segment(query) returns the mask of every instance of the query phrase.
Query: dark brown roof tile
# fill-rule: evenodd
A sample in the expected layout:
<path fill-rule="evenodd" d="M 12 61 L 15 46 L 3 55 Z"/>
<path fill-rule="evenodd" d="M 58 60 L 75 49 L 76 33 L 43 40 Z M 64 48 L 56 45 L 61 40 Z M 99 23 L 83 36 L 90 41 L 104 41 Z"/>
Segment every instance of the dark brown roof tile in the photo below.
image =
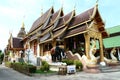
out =
<path fill-rule="evenodd" d="M 51 8 L 47 11 L 40 17 L 34 22 L 29 32 L 29 33 L 35 30 L 36 29 L 46 21 L 48 17 L 47 17 L 51 11 L 51 13 L 55 12 L 53 11 L 53 7 Z"/>
<path fill-rule="evenodd" d="M 59 17 L 59 22 L 56 28 L 55 29 L 60 27 L 64 25 L 64 22 L 66 25 L 69 21 L 70 20 L 71 20 L 74 15 L 75 17 L 75 11 L 73 11 L 64 16 L 60 18 Z"/>
<path fill-rule="evenodd" d="M 22 39 L 17 38 L 13 38 L 13 48 L 23 48 L 23 43 L 21 41 Z"/>
<path fill-rule="evenodd" d="M 95 8 L 92 8 L 74 17 L 72 21 L 70 22 L 69 27 L 71 27 L 77 25 L 90 19 L 90 16 L 92 16 L 94 9 Z"/>

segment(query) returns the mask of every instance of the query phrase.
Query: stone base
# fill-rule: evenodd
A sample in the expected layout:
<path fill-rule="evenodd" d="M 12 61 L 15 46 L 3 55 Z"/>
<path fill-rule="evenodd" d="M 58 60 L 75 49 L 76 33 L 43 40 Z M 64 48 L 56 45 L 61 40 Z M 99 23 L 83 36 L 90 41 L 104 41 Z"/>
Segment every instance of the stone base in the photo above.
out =
<path fill-rule="evenodd" d="M 111 66 L 118 66 L 120 64 L 118 63 L 109 63 L 106 65 Z"/>
<path fill-rule="evenodd" d="M 83 68 L 83 72 L 84 71 L 88 73 L 100 73 L 99 66 L 97 65 L 88 65 L 90 66 L 86 66 L 86 68 Z"/>
<path fill-rule="evenodd" d="M 66 65 L 66 63 L 59 62 L 55 62 L 53 63 L 49 63 L 50 67 L 50 70 L 53 71 L 59 71 L 59 67 L 63 65 Z"/>

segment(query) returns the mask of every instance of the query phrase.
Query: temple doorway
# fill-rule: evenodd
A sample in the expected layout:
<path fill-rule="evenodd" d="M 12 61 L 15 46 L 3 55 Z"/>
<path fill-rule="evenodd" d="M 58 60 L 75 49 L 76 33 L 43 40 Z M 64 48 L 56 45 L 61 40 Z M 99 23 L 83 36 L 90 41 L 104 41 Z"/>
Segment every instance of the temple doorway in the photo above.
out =
<path fill-rule="evenodd" d="M 85 55 L 85 39 L 83 34 L 79 34 L 79 35 L 71 37 L 66 39 L 66 49 L 72 51 L 74 53 L 78 53 L 82 56 L 84 53 Z"/>

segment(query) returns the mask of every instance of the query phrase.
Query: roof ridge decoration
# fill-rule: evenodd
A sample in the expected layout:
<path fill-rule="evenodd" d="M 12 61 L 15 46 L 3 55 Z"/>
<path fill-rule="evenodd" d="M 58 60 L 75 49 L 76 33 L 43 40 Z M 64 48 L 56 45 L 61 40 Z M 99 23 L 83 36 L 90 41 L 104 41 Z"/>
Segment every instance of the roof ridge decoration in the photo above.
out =
<path fill-rule="evenodd" d="M 44 35 L 47 33 L 52 29 L 52 27 L 54 27 L 54 26 L 52 26 L 60 18 L 61 14 L 63 14 L 62 8 L 53 14 L 52 18 L 54 18 L 55 14 L 57 14 L 57 16 L 55 17 L 55 19 L 50 23 L 50 25 L 46 26 L 45 31 L 44 32 L 42 32 L 42 34 L 40 36 L 42 36 Z M 50 26 L 48 27 L 48 26 Z M 57 13 L 58 13 L 58 14 Z M 50 27 L 51 26 L 51 27 Z"/>
<path fill-rule="evenodd" d="M 54 31 L 60 29 L 62 27 L 67 25 L 72 19 L 75 15 L 75 10 L 74 10 L 70 12 L 61 18 L 63 19 L 63 24 L 59 26 L 58 24 L 58 27 L 53 30 Z M 65 22 L 65 17 L 66 17 L 69 16 L 69 17 Z"/>
<path fill-rule="evenodd" d="M 68 27 L 67 25 L 72 19 L 75 15 L 75 10 L 74 10 L 70 12 L 61 18 L 62 22 L 60 24 L 62 25 L 58 25 L 58 27 L 54 29 L 53 30 L 53 38 L 59 37 L 64 34 L 65 30 L 66 31 Z"/>
<path fill-rule="evenodd" d="M 71 20 L 75 15 L 75 9 L 74 11 L 73 9 L 72 14 L 68 20 L 67 22 L 66 20 L 66 24 L 71 21 Z"/>
<path fill-rule="evenodd" d="M 22 27 L 20 28 L 25 28 L 24 25 L 25 27 L 24 20 L 22 23 Z"/>
<path fill-rule="evenodd" d="M 40 17 L 34 22 L 29 32 L 29 34 L 35 31 L 40 27 L 42 26 L 40 25 L 44 25 L 43 24 L 46 20 L 48 17 L 49 15 L 50 17 L 50 13 L 55 13 L 54 12 L 54 11 L 53 7 L 52 7 L 48 10 Z M 45 20 L 42 20 L 43 19 Z M 52 11 L 53 11 L 53 12 L 52 12 Z"/>
<path fill-rule="evenodd" d="M 60 18 L 62 12 L 63 15 L 62 16 L 64 15 L 63 10 L 63 6 L 59 11 L 59 13 L 54 21 L 51 22 L 54 24 L 54 22 Z"/>
<path fill-rule="evenodd" d="M 91 20 L 94 19 L 95 16 L 97 11 L 98 11 L 98 3 L 96 3 L 96 4 L 93 11 L 92 15 L 90 17 Z"/>

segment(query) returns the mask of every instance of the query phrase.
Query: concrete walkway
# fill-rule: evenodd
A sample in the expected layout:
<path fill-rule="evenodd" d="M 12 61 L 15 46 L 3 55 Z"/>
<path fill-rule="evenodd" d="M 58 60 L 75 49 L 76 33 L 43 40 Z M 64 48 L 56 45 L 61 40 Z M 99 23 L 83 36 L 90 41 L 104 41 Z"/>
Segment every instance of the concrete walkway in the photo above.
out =
<path fill-rule="evenodd" d="M 120 80 L 120 72 L 117 72 L 103 73 L 94 74 L 82 72 L 78 72 L 74 74 L 68 75 L 56 75 L 58 74 L 52 75 L 42 75 L 38 74 L 34 76 L 30 77 L 31 76 L 27 76 L 16 71 L 15 71 L 12 69 L 5 67 L 2 65 L 0 65 L 0 80 Z"/>

